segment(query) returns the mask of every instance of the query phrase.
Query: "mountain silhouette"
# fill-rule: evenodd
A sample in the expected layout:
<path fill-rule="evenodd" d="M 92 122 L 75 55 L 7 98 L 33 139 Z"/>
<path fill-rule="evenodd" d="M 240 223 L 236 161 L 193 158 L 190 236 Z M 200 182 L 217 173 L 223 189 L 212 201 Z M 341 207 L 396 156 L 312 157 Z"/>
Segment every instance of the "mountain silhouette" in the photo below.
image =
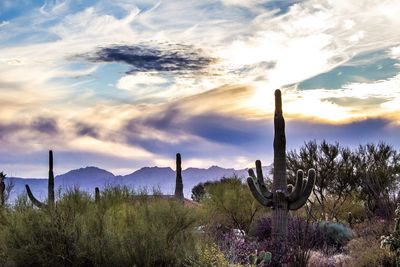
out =
<path fill-rule="evenodd" d="M 104 188 L 105 186 L 120 185 L 125 185 L 137 190 L 147 190 L 150 194 L 154 190 L 159 190 L 164 194 L 174 194 L 175 184 L 175 170 L 169 167 L 144 167 L 132 173 L 125 175 L 116 175 L 106 170 L 92 166 L 72 170 L 55 177 L 55 188 L 63 190 L 69 189 L 77 187 L 92 194 L 95 187 Z M 212 166 L 208 168 L 188 168 L 182 171 L 184 190 L 184 194 L 186 198 L 190 198 L 192 187 L 201 182 L 212 181 L 218 180 L 224 177 L 231 177 L 235 175 L 242 179 L 247 178 L 247 169 L 242 169 L 238 170 L 231 168 L 224 168 L 216 166 Z M 39 200 L 44 200 L 47 195 L 47 178 L 33 178 L 7 177 L 6 183 L 14 182 L 14 187 L 11 193 L 10 202 L 14 202 L 18 195 L 25 193 L 25 184 L 29 185 L 34 194 Z M 263 167 L 265 175 L 271 172 L 272 165 Z"/>

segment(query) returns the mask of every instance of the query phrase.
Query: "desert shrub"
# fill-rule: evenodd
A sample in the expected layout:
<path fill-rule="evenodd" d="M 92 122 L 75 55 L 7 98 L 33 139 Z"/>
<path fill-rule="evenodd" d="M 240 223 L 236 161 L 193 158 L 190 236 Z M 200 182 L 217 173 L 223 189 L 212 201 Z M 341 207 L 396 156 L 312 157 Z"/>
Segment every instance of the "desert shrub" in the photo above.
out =
<path fill-rule="evenodd" d="M 188 263 L 192 266 L 206 267 L 223 266 L 229 266 L 229 262 L 225 259 L 225 255 L 224 254 L 219 248 L 216 244 L 209 244 L 204 246 L 203 246 L 200 251 L 198 259 Z"/>
<path fill-rule="evenodd" d="M 391 266 L 396 266 L 394 257 L 387 251 L 380 248 L 380 242 L 379 237 L 373 237 L 372 236 L 368 237 L 356 238 L 351 240 L 346 247 L 347 252 L 351 257 L 351 266 L 367 267 L 380 266 L 390 267 Z"/>
<path fill-rule="evenodd" d="M 355 233 L 357 237 L 369 237 L 367 238 L 375 237 L 379 237 L 383 235 L 388 235 L 393 228 L 393 222 L 382 219 L 376 218 L 372 218 L 374 219 L 363 221 L 365 222 L 359 223 L 354 225 L 353 230 Z"/>
<path fill-rule="evenodd" d="M 351 257 L 348 255 L 342 253 L 338 254 L 331 255 L 327 255 L 319 251 L 313 251 L 310 253 L 310 257 L 307 266 L 312 267 L 343 267 L 350 266 L 351 262 Z"/>
<path fill-rule="evenodd" d="M 201 200 L 202 207 L 204 211 L 205 217 L 204 223 L 224 226 L 228 229 L 238 229 L 248 233 L 250 226 L 260 213 L 263 208 L 253 197 L 247 185 L 242 183 L 240 179 L 236 177 L 231 178 L 224 178 L 217 182 L 211 183 L 205 186 L 206 194 Z"/>
<path fill-rule="evenodd" d="M 324 233 L 318 224 L 305 220 L 307 219 L 293 217 L 289 217 L 288 226 L 288 238 L 286 243 L 275 244 L 271 237 L 271 227 L 272 225 L 271 218 L 267 217 L 263 217 L 257 221 L 254 231 L 253 230 L 255 236 L 260 242 L 258 249 L 272 252 L 272 265 L 277 266 L 281 263 L 294 264 L 297 266 L 306 266 L 312 249 L 321 248 L 324 246 L 325 237 Z"/>
<path fill-rule="evenodd" d="M 0 235 L 0 263 L 19 266 L 179 266 L 184 264 L 187 258 L 197 258 L 196 244 L 198 239 L 193 230 L 196 224 L 197 216 L 195 211 L 184 207 L 181 203 L 171 199 L 165 199 L 161 197 L 148 197 L 135 195 L 133 191 L 110 189 L 102 195 L 102 203 L 95 204 L 90 196 L 75 189 L 68 192 L 61 197 L 54 209 L 40 209 L 34 208 L 22 197 L 13 209 L 6 210 L 5 220 L 1 222 Z"/>
<path fill-rule="evenodd" d="M 354 234 L 353 233 L 351 229 L 345 225 L 340 223 L 330 222 L 329 222 L 324 221 L 319 223 L 319 227 L 323 232 L 324 243 L 328 245 L 329 246 L 335 247 L 339 250 L 343 247 L 350 241 Z"/>
<path fill-rule="evenodd" d="M 272 221 L 270 217 L 263 217 L 256 221 L 254 229 L 251 234 L 253 235 L 260 240 L 267 240 L 271 238 L 272 230 Z"/>
<path fill-rule="evenodd" d="M 249 256 L 255 252 L 259 248 L 259 244 L 252 240 L 239 235 L 233 232 L 228 232 L 223 235 L 221 239 L 217 240 L 217 243 L 219 247 L 224 254 L 226 259 L 232 264 L 249 264 Z"/>

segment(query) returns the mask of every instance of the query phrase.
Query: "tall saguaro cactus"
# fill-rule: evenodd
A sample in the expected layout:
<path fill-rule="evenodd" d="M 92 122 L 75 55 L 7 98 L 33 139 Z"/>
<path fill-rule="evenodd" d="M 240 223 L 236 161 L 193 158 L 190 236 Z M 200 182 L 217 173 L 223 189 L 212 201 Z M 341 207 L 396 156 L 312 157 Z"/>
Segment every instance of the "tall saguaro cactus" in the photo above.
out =
<path fill-rule="evenodd" d="M 54 183 L 53 162 L 53 153 L 50 149 L 49 154 L 49 163 L 48 184 L 48 203 L 46 204 L 36 199 L 32 193 L 31 189 L 30 189 L 29 185 L 25 185 L 27 192 L 28 196 L 33 204 L 38 207 L 40 208 L 45 207 L 53 207 L 54 205 L 55 200 L 54 187 Z"/>
<path fill-rule="evenodd" d="M 176 180 L 175 193 L 175 197 L 183 201 L 184 199 L 183 189 L 182 172 L 181 161 L 181 157 L 180 153 L 177 153 L 176 156 Z"/>
<path fill-rule="evenodd" d="M 310 169 L 308 173 L 308 178 L 304 178 L 304 174 L 302 170 L 298 170 L 295 186 L 287 184 L 286 163 L 286 149 L 285 122 L 283 117 L 282 108 L 281 91 L 276 89 L 275 94 L 274 136 L 274 140 L 273 144 L 274 150 L 274 166 L 272 192 L 266 186 L 264 180 L 261 161 L 257 160 L 255 164 L 256 166 L 256 175 L 252 169 L 249 169 L 249 177 L 247 180 L 249 187 L 254 197 L 263 205 L 273 209 L 272 222 L 272 235 L 276 238 L 282 238 L 287 236 L 288 210 L 296 210 L 302 207 L 306 202 L 311 193 L 315 183 L 315 169 Z"/>

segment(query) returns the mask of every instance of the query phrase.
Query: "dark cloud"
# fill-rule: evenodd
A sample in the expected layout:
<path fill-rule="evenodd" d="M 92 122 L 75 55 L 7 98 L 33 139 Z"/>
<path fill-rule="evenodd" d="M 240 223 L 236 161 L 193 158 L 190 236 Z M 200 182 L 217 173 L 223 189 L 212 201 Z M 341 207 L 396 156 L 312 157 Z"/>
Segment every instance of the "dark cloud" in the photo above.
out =
<path fill-rule="evenodd" d="M 13 133 L 22 129 L 24 125 L 15 123 L 7 124 L 0 123 L 0 140 L 3 139 L 4 139 L 4 137 L 11 133 Z"/>
<path fill-rule="evenodd" d="M 268 125 L 268 122 L 264 120 L 257 120 L 253 121 L 242 118 L 217 114 L 210 113 L 197 116 L 195 116 L 187 120 L 182 127 L 192 134 L 213 142 L 238 146 L 245 146 L 259 144 L 263 138 L 267 138 L 271 136 Z"/>
<path fill-rule="evenodd" d="M 33 121 L 27 122 L 10 123 L 6 124 L 0 123 L 0 139 L 4 140 L 9 136 L 15 135 L 17 133 L 25 130 L 30 131 L 34 131 L 50 135 L 59 133 L 59 128 L 56 120 L 52 118 L 38 117 L 31 120 Z"/>
<path fill-rule="evenodd" d="M 138 145 L 151 152 L 160 154 L 169 155 L 179 151 L 189 156 L 200 157 L 218 156 L 222 157 L 226 156 L 227 150 L 221 150 L 221 145 L 237 149 L 250 149 L 249 154 L 259 149 L 272 139 L 272 124 L 268 121 L 262 120 L 248 120 L 244 118 L 219 114 L 215 112 L 211 112 L 199 115 L 190 115 L 182 109 L 170 107 L 160 114 L 156 114 L 140 119 L 136 118 L 128 122 L 120 132 L 123 132 L 128 143 L 134 145 Z M 165 133 L 169 136 L 175 136 L 182 141 L 178 143 L 151 137 L 150 133 L 155 131 Z"/>
<path fill-rule="evenodd" d="M 203 158 L 208 158 L 212 157 L 223 158 L 235 156 L 246 156 L 254 159 L 272 156 L 273 152 L 272 148 L 273 138 L 273 118 L 265 119 L 251 119 L 251 115 L 244 117 L 233 114 L 219 112 L 219 98 L 230 103 L 252 91 L 250 88 L 234 87 L 223 87 L 183 99 L 165 106 L 161 111 L 130 120 L 125 125 L 119 132 L 123 133 L 127 143 L 141 147 L 155 154 L 170 155 L 179 151 L 190 157 Z M 361 121 L 337 125 L 314 121 L 308 121 L 286 117 L 287 149 L 294 149 L 303 145 L 305 141 L 326 139 L 331 142 L 337 141 L 345 145 L 356 146 L 364 143 L 382 141 L 395 145 L 400 145 L 400 141 L 396 138 L 400 133 L 400 127 L 392 125 L 391 121 L 383 118 L 367 119 Z M 207 112 L 192 114 L 191 107 L 208 106 Z M 159 138 L 159 134 L 151 134 L 163 132 L 169 139 Z M 370 99 L 364 103 L 367 105 L 378 100 Z M 342 100 L 349 103 L 355 99 Z"/>
<path fill-rule="evenodd" d="M 131 68 L 129 72 L 166 71 L 198 71 L 203 69 L 213 61 L 212 58 L 202 55 L 202 51 L 191 46 L 179 45 L 174 45 L 155 47 L 144 45 L 119 45 L 115 46 L 101 48 L 92 55 L 88 56 L 89 60 L 97 62 L 117 62 L 129 64 Z"/>
<path fill-rule="evenodd" d="M 128 143 L 140 146 L 147 150 L 157 154 L 169 155 L 179 151 L 190 157 L 205 158 L 215 157 L 219 159 L 234 156 L 243 156 L 261 158 L 272 155 L 273 131 L 273 118 L 252 120 L 246 118 L 209 112 L 201 115 L 189 115 L 181 109 L 170 109 L 161 115 L 153 115 L 146 118 L 136 119 L 129 122 L 121 132 L 125 132 Z M 330 142 L 338 142 L 344 145 L 354 147 L 365 143 L 382 141 L 400 147 L 400 143 L 397 137 L 400 133 L 400 127 L 393 125 L 390 120 L 381 118 L 369 119 L 350 123 L 334 125 L 326 123 L 287 118 L 286 124 L 287 144 L 287 149 L 297 149 L 309 140 L 326 140 Z M 179 143 L 152 137 L 145 132 L 155 132 L 153 131 L 166 133 L 170 136 L 175 136 Z"/>
<path fill-rule="evenodd" d="M 94 127 L 85 123 L 76 123 L 75 126 L 75 130 L 77 135 L 82 136 L 89 136 L 94 138 L 98 138 L 99 134 L 98 131 L 99 130 Z"/>
<path fill-rule="evenodd" d="M 50 134 L 54 134 L 58 133 L 59 130 L 58 127 L 56 120 L 55 120 L 51 118 L 47 118 L 39 117 L 40 118 L 36 118 L 31 124 L 31 126 L 33 129 L 42 133 Z"/>

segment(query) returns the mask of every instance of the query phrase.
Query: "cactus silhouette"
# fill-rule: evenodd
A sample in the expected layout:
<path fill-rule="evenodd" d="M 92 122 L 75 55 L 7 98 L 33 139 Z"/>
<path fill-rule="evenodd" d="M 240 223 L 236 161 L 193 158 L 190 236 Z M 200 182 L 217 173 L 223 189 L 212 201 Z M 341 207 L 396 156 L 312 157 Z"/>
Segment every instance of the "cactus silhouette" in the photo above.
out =
<path fill-rule="evenodd" d="M 272 192 L 265 186 L 262 170 L 262 165 L 260 160 L 255 161 L 256 169 L 256 175 L 252 169 L 249 169 L 249 177 L 247 180 L 249 187 L 253 195 L 262 205 L 273 209 L 272 222 L 272 235 L 276 238 L 283 238 L 287 236 L 288 210 L 296 210 L 302 207 L 307 201 L 313 189 L 316 175 L 314 169 L 310 169 L 308 173 L 308 178 L 304 178 L 304 174 L 302 170 L 298 170 L 295 186 L 287 184 L 286 165 L 286 148 L 285 123 L 282 112 L 282 108 L 281 91 L 276 89 L 275 95 L 274 136 L 273 149 L 274 147 L 274 160 L 273 179 Z"/>
<path fill-rule="evenodd" d="M 41 202 L 35 198 L 28 184 L 25 185 L 27 192 L 29 198 L 34 205 L 40 208 L 47 207 L 53 207 L 54 205 L 55 200 L 54 187 L 54 183 L 53 162 L 53 153 L 50 149 L 49 154 L 49 164 L 48 185 L 48 200 L 47 204 L 42 202 Z"/>
<path fill-rule="evenodd" d="M 176 180 L 175 193 L 175 197 L 183 201 L 184 199 L 183 189 L 182 172 L 181 161 L 181 157 L 180 153 L 177 153 L 176 156 Z"/>
<path fill-rule="evenodd" d="M 0 206 L 4 206 L 5 204 L 6 195 L 5 194 L 5 185 L 4 181 L 6 176 L 3 172 L 0 172 Z"/>
<path fill-rule="evenodd" d="M 99 203 L 100 199 L 100 191 L 98 187 L 95 187 L 95 203 Z"/>

